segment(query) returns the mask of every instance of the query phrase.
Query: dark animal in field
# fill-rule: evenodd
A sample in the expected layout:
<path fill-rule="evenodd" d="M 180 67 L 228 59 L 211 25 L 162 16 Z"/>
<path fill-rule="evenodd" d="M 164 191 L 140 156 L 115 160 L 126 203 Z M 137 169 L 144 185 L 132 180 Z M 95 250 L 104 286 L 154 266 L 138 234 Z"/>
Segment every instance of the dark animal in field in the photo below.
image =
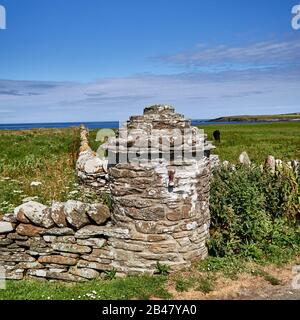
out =
<path fill-rule="evenodd" d="M 216 141 L 220 143 L 221 141 L 221 132 L 219 130 L 215 130 L 213 133 L 213 136 L 215 140 Z"/>

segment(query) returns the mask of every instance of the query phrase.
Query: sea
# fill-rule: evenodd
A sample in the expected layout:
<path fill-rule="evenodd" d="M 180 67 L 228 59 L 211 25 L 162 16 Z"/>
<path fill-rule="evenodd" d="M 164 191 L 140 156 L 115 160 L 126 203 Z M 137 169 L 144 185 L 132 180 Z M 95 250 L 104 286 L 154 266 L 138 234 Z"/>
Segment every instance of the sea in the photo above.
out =
<path fill-rule="evenodd" d="M 0 124 L 0 130 L 24 130 L 28 129 L 49 128 L 62 128 L 77 127 L 83 124 L 89 129 L 102 129 L 106 128 L 117 129 L 122 125 L 122 122 L 116 121 L 102 121 L 98 122 L 68 122 L 46 123 L 34 123 L 4 124 Z M 242 122 L 235 121 L 233 122 L 219 122 L 211 121 L 208 119 L 197 119 L 192 121 L 192 126 L 201 126 L 217 124 L 246 124 L 244 123 L 250 124 L 254 124 L 259 122 L 252 121 L 254 122 L 247 121 L 249 122 L 240 121 Z M 265 121 L 258 121 L 263 124 Z M 267 120 L 266 123 L 272 122 Z M 278 120 L 273 122 L 279 122 Z"/>
<path fill-rule="evenodd" d="M 115 129 L 119 128 L 122 123 L 118 121 L 104 121 L 100 122 L 68 122 L 46 123 L 36 123 L 4 124 L 0 124 L 0 130 L 24 130 L 28 129 L 47 128 L 62 128 L 77 127 L 83 124 L 89 129 L 98 129 L 108 128 Z M 192 120 L 192 125 L 195 126 L 209 124 L 213 124 L 213 122 L 208 122 L 208 120 L 206 119 L 203 119 L 199 120 Z"/>

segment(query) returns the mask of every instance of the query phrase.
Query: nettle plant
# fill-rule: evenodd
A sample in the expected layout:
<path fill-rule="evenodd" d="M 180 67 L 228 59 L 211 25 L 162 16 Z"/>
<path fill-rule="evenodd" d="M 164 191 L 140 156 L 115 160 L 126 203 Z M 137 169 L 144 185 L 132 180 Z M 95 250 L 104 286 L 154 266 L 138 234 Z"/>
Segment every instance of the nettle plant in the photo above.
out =
<path fill-rule="evenodd" d="M 267 170 L 262 171 L 257 167 L 246 168 L 242 166 L 233 171 L 223 168 L 216 170 L 212 179 L 210 207 L 211 213 L 211 237 L 207 244 L 211 255 L 216 256 L 241 255 L 259 260 L 283 253 L 283 249 L 290 250 L 299 250 L 300 244 L 300 231 L 299 227 L 300 209 L 300 173 L 284 167 L 275 174 Z"/>

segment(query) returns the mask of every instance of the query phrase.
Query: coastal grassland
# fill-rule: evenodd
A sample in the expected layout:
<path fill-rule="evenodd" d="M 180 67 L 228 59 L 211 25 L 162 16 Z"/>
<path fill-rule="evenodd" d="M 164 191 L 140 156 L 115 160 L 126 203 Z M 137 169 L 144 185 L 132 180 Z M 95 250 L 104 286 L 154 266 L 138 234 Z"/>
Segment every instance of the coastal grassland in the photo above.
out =
<path fill-rule="evenodd" d="M 0 131 L 0 143 L 1 147 L 0 154 L 0 215 L 11 211 L 16 206 L 21 204 L 23 199 L 29 197 L 37 197 L 36 199 L 45 204 L 54 199 L 63 201 L 67 199 L 69 194 L 76 186 L 76 181 L 74 168 L 80 141 L 79 140 L 79 128 L 70 128 L 66 129 L 36 129 L 20 131 Z M 30 185 L 34 180 L 43 183 L 38 187 L 31 187 Z"/>
<path fill-rule="evenodd" d="M 221 143 L 214 142 L 216 149 L 212 152 L 219 155 L 222 161 L 227 160 L 231 162 L 236 163 L 241 152 L 246 151 L 252 161 L 259 163 L 263 162 L 268 155 L 272 155 L 279 159 L 286 160 L 300 159 L 300 122 L 282 122 L 280 123 L 267 123 L 245 124 L 230 124 L 206 125 L 201 127 L 208 135 L 209 140 L 213 141 L 213 136 L 212 134 L 214 130 L 220 130 L 221 134 Z"/>

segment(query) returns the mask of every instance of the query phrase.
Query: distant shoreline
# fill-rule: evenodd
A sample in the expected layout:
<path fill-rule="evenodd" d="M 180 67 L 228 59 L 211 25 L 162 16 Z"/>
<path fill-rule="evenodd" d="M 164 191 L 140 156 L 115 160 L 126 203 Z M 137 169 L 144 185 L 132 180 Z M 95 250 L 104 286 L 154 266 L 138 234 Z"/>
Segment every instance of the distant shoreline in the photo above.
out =
<path fill-rule="evenodd" d="M 246 123 L 251 122 L 251 123 L 262 122 L 291 122 L 300 121 L 300 113 L 293 113 L 292 114 L 288 114 L 266 115 L 249 115 L 231 116 L 227 116 L 221 117 L 214 119 L 208 120 L 208 122 L 221 122 L 219 123 L 228 122 L 242 122 Z"/>
<path fill-rule="evenodd" d="M 68 122 L 46 123 L 38 123 L 0 124 L 0 130 L 20 130 L 43 129 L 61 129 L 65 128 L 78 127 L 83 124 L 89 129 L 118 129 L 123 122 L 115 121 L 110 121 L 88 122 L 82 121 L 84 122 Z M 246 124 L 267 123 L 290 122 L 300 122 L 300 114 L 298 118 L 260 118 L 260 119 L 248 116 L 233 116 L 223 117 L 215 119 L 196 119 L 192 120 L 192 126 L 202 126 L 224 124 Z"/>

